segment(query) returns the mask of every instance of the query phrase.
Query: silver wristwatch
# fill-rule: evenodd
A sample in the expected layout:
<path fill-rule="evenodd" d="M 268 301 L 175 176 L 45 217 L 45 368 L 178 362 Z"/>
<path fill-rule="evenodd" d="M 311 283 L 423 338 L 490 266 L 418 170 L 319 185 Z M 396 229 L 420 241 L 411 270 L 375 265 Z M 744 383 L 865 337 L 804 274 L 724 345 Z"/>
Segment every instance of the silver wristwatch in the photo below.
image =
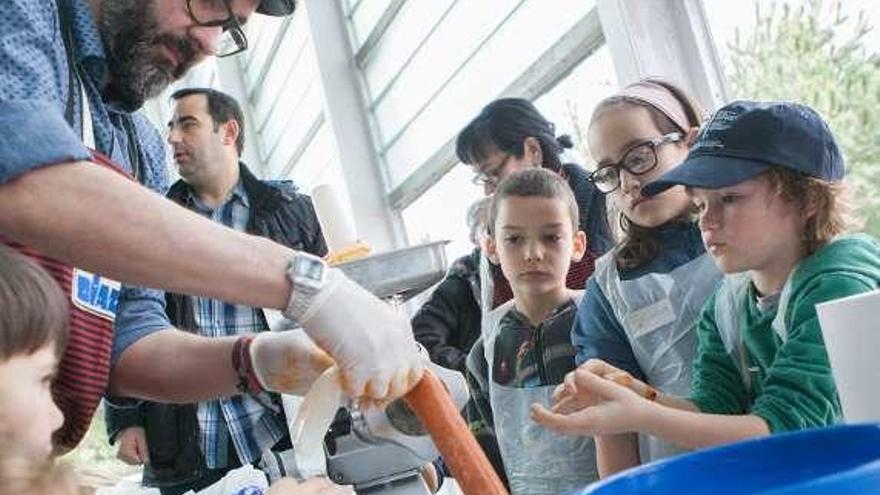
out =
<path fill-rule="evenodd" d="M 285 316 L 291 319 L 299 321 L 312 304 L 315 297 L 322 289 L 327 279 L 328 266 L 324 260 L 314 255 L 298 252 L 291 260 L 287 269 L 287 275 L 292 284 L 292 292 Z"/>

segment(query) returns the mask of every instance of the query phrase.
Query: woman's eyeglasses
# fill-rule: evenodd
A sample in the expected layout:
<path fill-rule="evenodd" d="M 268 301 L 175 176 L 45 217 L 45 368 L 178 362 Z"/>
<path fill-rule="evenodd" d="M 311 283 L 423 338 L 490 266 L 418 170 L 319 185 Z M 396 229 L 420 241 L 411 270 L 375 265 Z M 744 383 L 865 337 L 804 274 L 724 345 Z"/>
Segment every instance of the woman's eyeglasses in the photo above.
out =
<path fill-rule="evenodd" d="M 682 133 L 674 132 L 656 138 L 636 143 L 625 151 L 618 162 L 604 164 L 589 175 L 588 180 L 594 183 L 599 191 L 605 194 L 611 193 L 620 187 L 620 174 L 621 168 L 634 175 L 641 175 L 649 172 L 655 168 L 658 162 L 656 152 L 657 147 L 667 143 L 677 142 L 682 139 Z"/>

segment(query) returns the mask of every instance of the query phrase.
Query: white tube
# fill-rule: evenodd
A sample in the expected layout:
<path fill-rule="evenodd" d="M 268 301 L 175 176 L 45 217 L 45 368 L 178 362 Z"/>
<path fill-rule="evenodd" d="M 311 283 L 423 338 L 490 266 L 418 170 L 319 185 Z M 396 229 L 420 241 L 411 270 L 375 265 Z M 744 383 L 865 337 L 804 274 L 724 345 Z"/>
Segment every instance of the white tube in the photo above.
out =
<path fill-rule="evenodd" d="M 311 195 L 322 230 L 330 252 L 336 252 L 358 242 L 357 235 L 351 210 L 331 184 L 320 184 L 313 189 Z"/>
<path fill-rule="evenodd" d="M 316 381 L 299 405 L 296 417 L 289 425 L 290 434 L 298 471 L 303 478 L 326 475 L 326 458 L 323 448 L 323 439 L 344 399 L 338 367 L 334 366 L 324 372 Z"/>

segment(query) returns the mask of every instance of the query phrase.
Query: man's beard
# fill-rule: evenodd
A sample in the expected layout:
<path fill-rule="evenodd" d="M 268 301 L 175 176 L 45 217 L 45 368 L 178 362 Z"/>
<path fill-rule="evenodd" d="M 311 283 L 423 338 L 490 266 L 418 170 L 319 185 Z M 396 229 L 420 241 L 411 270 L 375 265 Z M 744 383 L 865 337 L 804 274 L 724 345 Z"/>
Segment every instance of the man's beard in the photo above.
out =
<path fill-rule="evenodd" d="M 157 96 L 174 81 L 182 77 L 194 64 L 198 52 L 190 38 L 177 38 L 169 34 L 161 34 L 155 9 L 155 0 L 107 0 L 102 3 L 102 18 L 101 33 L 108 59 L 109 82 L 104 91 L 105 98 L 127 111 L 135 111 L 148 99 Z M 172 49 L 180 58 L 179 63 L 176 67 L 162 52 L 163 45 Z"/>

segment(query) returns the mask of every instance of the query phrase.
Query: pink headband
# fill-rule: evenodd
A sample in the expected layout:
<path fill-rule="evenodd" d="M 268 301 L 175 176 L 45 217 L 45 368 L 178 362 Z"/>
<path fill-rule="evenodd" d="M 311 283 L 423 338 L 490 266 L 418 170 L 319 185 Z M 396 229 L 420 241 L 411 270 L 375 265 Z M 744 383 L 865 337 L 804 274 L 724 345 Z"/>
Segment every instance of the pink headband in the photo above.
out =
<path fill-rule="evenodd" d="M 691 128 L 692 126 L 680 100 L 662 85 L 650 80 L 643 80 L 627 86 L 623 88 L 614 96 L 630 98 L 644 103 L 659 110 L 680 128 L 685 131 Z"/>

